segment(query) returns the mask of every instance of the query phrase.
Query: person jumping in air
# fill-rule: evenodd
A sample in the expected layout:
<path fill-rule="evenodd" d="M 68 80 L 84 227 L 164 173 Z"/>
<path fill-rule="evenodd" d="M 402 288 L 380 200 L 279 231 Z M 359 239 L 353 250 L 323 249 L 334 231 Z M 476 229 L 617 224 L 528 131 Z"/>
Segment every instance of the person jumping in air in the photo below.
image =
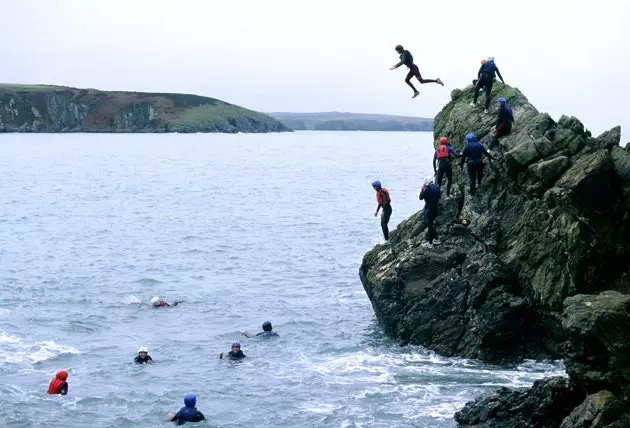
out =
<path fill-rule="evenodd" d="M 419 195 L 419 199 L 425 201 L 424 214 L 424 218 L 425 224 L 428 230 L 428 242 L 422 244 L 421 247 L 433 248 L 433 244 L 440 245 L 440 241 L 437 238 L 437 234 L 434 227 L 434 220 L 436 219 L 438 212 L 438 203 L 440 199 L 440 188 L 433 181 L 432 177 L 425 178 L 424 184 Z"/>
<path fill-rule="evenodd" d="M 493 134 L 493 138 L 488 149 L 492 150 L 499 142 L 500 137 L 509 135 L 511 131 L 512 127 L 512 122 L 514 122 L 514 118 L 512 112 L 512 110 L 503 97 L 497 99 L 498 110 L 497 108 L 497 121 L 495 129 Z"/>
<path fill-rule="evenodd" d="M 434 154 L 433 165 L 434 173 L 436 173 L 438 186 L 441 186 L 444 175 L 446 175 L 447 181 L 447 198 L 450 194 L 452 183 L 452 169 L 450 159 L 450 155 L 457 157 L 461 156 L 458 152 L 454 150 L 452 146 L 449 145 L 447 137 L 440 137 L 440 143 Z M 436 161 L 438 165 L 436 170 Z"/>
<path fill-rule="evenodd" d="M 380 209 L 384 209 L 381 215 L 381 225 L 385 241 L 388 241 L 389 235 L 388 223 L 390 219 L 392 213 L 391 200 L 389 192 L 386 188 L 382 187 L 380 181 L 377 180 L 372 183 L 372 187 L 376 192 L 376 197 L 378 205 L 374 216 L 377 217 Z"/>
<path fill-rule="evenodd" d="M 488 113 L 488 110 L 490 102 L 490 96 L 496 75 L 498 76 L 503 84 L 505 83 L 498 68 L 494 62 L 494 57 L 488 57 L 487 61 L 482 63 L 478 73 L 478 80 L 475 87 L 474 98 L 470 104 L 471 108 L 476 106 L 479 92 L 484 87 L 486 96 L 485 101 L 485 108 L 484 113 Z"/>
<path fill-rule="evenodd" d="M 410 81 L 415 76 L 421 84 L 430 83 L 436 83 L 444 86 L 444 85 L 440 78 L 434 80 L 430 79 L 423 79 L 419 71 L 419 68 L 414 64 L 413 57 L 409 51 L 404 49 L 402 45 L 396 45 L 395 50 L 400 56 L 400 62 L 390 68 L 390 70 L 394 70 L 404 64 L 410 69 L 406 77 L 405 82 L 411 87 L 414 92 L 412 98 L 418 97 L 419 92 Z"/>
<path fill-rule="evenodd" d="M 482 155 L 485 155 L 491 159 L 494 159 L 483 146 L 478 142 L 475 133 L 471 133 L 466 136 L 466 145 L 462 153 L 460 166 L 462 170 L 464 165 L 467 164 L 467 171 L 469 176 L 470 190 L 471 195 L 475 195 L 476 187 L 481 185 L 484 168 L 484 164 Z"/>

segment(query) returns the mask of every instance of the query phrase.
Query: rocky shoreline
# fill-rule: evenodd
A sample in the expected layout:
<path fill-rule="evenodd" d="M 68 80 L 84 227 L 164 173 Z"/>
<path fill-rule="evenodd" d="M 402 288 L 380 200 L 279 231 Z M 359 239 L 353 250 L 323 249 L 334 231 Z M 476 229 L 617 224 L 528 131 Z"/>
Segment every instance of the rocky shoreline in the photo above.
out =
<path fill-rule="evenodd" d="M 619 126 L 594 138 L 577 118 L 563 116 L 556 122 L 547 114 L 538 112 L 519 90 L 497 83 L 492 98 L 505 97 L 514 111 L 515 125 L 511 135 L 504 137 L 492 153 L 496 161 L 486 163 L 484 183 L 474 197 L 469 195 L 464 174 L 454 172 L 454 196 L 442 199 L 436 225 L 442 244 L 430 249 L 420 246 L 427 239 L 421 210 L 391 232 L 389 245 L 378 245 L 364 256 L 359 276 L 383 328 L 401 343 L 419 344 L 447 356 L 463 356 L 500 364 L 526 359 L 564 359 L 569 378 L 552 378 L 537 382 L 530 390 L 504 390 L 476 399 L 455 415 L 460 426 L 501 427 L 613 427 L 630 426 L 627 403 L 630 399 L 630 339 L 625 336 L 630 330 L 630 266 L 627 259 L 630 254 L 630 147 L 621 148 Z M 434 139 L 444 136 L 461 152 L 465 135 L 473 131 L 487 148 L 496 116 L 469 107 L 473 88 L 452 91 L 451 99 L 434 120 Z M 462 226 L 460 218 L 471 219 L 470 227 Z"/>

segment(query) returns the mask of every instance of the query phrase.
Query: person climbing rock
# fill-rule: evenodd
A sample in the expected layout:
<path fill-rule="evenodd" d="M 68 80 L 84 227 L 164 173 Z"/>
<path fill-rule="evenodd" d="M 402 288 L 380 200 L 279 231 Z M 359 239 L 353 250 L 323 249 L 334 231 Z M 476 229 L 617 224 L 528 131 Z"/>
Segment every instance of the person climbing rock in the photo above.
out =
<path fill-rule="evenodd" d="M 487 61 L 481 64 L 481 66 L 478 72 L 478 80 L 475 87 L 474 98 L 470 104 L 471 108 L 476 106 L 479 92 L 483 87 L 485 90 L 485 108 L 484 113 L 488 113 L 488 108 L 489 108 L 491 92 L 495 78 L 498 75 L 502 83 L 505 84 L 504 80 L 501 75 L 494 61 L 494 57 L 488 57 Z"/>
<path fill-rule="evenodd" d="M 512 110 L 503 97 L 497 98 L 497 121 L 495 129 L 493 133 L 493 138 L 488 149 L 492 150 L 499 142 L 500 137 L 504 136 L 509 135 L 512 129 L 512 123 L 514 120 Z"/>
<path fill-rule="evenodd" d="M 394 50 L 399 54 L 400 62 L 390 68 L 390 70 L 394 70 L 404 64 L 410 69 L 406 77 L 405 82 L 411 87 L 414 92 L 412 98 L 418 97 L 419 92 L 410 81 L 415 76 L 421 84 L 430 83 L 436 83 L 440 85 L 445 86 L 439 77 L 435 80 L 431 79 L 423 79 L 417 66 L 413 61 L 413 57 L 409 51 L 404 49 L 402 45 L 397 45 Z"/>
<path fill-rule="evenodd" d="M 477 79 L 473 79 L 472 83 L 475 87 L 476 86 L 479 79 L 479 77 L 475 78 Z M 485 64 L 488 61 L 485 58 L 481 60 L 481 65 Z"/>
<path fill-rule="evenodd" d="M 137 364 L 152 364 L 153 360 L 152 360 L 151 356 L 148 355 L 148 348 L 143 346 L 138 349 L 138 355 L 134 358 L 134 362 Z"/>
<path fill-rule="evenodd" d="M 276 333 L 272 331 L 272 325 L 270 321 L 265 321 L 262 325 L 262 327 L 263 331 L 256 334 L 255 337 L 260 338 L 265 338 L 278 337 L 280 336 Z M 242 332 L 245 337 L 251 338 L 251 336 L 246 332 Z"/>
<path fill-rule="evenodd" d="M 381 215 L 381 226 L 385 241 L 388 241 L 389 235 L 388 223 L 390 219 L 392 213 L 391 200 L 389 192 L 386 188 L 382 187 L 380 181 L 377 180 L 372 183 L 372 187 L 376 192 L 376 196 L 378 205 L 374 216 L 377 217 L 380 209 L 384 209 Z"/>
<path fill-rule="evenodd" d="M 422 247 L 433 248 L 433 244 L 437 245 L 441 243 L 437 238 L 437 234 L 434 227 L 434 220 L 436 219 L 438 212 L 438 205 L 440 198 L 440 187 L 434 183 L 432 177 L 426 177 L 423 186 L 419 195 L 419 199 L 425 201 L 424 214 L 424 221 L 429 233 L 427 236 L 428 242 L 421 244 Z"/>
<path fill-rule="evenodd" d="M 452 168 L 450 158 L 451 155 L 458 157 L 462 156 L 450 145 L 449 146 L 447 137 L 440 137 L 438 148 L 435 151 L 433 161 L 433 169 L 436 174 L 436 180 L 439 187 L 441 187 L 444 176 L 446 174 L 447 182 L 447 198 L 450 194 L 452 183 Z M 436 167 L 436 162 L 437 164 L 437 170 Z"/>
<path fill-rule="evenodd" d="M 491 159 L 494 159 L 483 146 L 478 142 L 475 133 L 471 133 L 466 136 L 466 145 L 461 154 L 461 161 L 460 166 L 462 170 L 464 165 L 466 162 L 469 179 L 470 189 L 471 195 L 474 195 L 476 190 L 477 185 L 480 186 L 482 181 L 484 168 L 483 155 L 485 155 Z"/>
<path fill-rule="evenodd" d="M 231 359 L 241 359 L 246 357 L 246 356 L 241 349 L 241 346 L 239 342 L 234 342 L 232 345 L 231 349 L 232 350 L 228 352 L 228 357 Z M 219 359 L 223 359 L 223 352 L 219 352 Z"/>
<path fill-rule="evenodd" d="M 178 426 L 186 423 L 187 422 L 198 422 L 206 420 L 205 416 L 196 408 L 196 396 L 193 394 L 187 394 L 184 398 L 184 402 L 185 406 L 180 409 L 174 416 L 171 411 L 168 416 L 171 422 L 176 422 Z"/>
<path fill-rule="evenodd" d="M 56 373 L 55 378 L 52 379 L 49 385 L 48 394 L 54 394 L 67 395 L 68 391 L 68 385 L 67 381 L 68 375 L 67 371 L 61 370 Z"/>

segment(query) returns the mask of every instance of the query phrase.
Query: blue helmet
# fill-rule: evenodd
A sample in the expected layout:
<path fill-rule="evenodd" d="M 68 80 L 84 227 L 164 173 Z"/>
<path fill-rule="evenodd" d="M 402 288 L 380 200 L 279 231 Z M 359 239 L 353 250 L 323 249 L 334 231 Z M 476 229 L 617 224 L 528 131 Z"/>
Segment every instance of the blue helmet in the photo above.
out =
<path fill-rule="evenodd" d="M 239 348 L 240 350 L 241 346 L 239 342 L 234 342 L 231 347 L 234 348 Z"/>
<path fill-rule="evenodd" d="M 372 187 L 378 189 L 382 188 L 381 187 L 381 182 L 377 180 L 373 182 L 372 183 Z"/>
<path fill-rule="evenodd" d="M 506 104 L 506 102 L 505 98 L 501 97 L 497 99 L 497 101 L 501 106 L 502 104 L 502 106 Z"/>
<path fill-rule="evenodd" d="M 186 407 L 195 407 L 196 403 L 196 397 L 194 394 L 188 393 L 184 398 L 184 403 Z"/>
<path fill-rule="evenodd" d="M 468 143 L 475 142 L 476 140 L 476 135 L 473 133 L 468 133 L 470 134 L 466 135 L 466 140 Z"/>

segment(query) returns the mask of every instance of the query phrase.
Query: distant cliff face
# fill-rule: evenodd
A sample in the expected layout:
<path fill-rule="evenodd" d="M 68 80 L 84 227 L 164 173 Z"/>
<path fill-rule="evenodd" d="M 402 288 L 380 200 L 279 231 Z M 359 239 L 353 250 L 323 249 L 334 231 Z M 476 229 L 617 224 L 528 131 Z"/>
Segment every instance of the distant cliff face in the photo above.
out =
<path fill-rule="evenodd" d="M 369 114 L 330 112 L 310 113 L 287 113 L 277 112 L 269 114 L 280 121 L 292 130 L 340 131 L 417 131 L 426 132 L 432 130 L 433 119 L 417 117 Z"/>
<path fill-rule="evenodd" d="M 119 92 L 108 92 L 89 89 L 80 89 L 51 86 L 29 85 L 0 85 L 0 132 L 190 132 L 219 132 L 230 133 L 243 132 L 250 133 L 290 131 L 285 125 L 267 115 L 252 111 L 211 98 L 182 94 Z"/>

